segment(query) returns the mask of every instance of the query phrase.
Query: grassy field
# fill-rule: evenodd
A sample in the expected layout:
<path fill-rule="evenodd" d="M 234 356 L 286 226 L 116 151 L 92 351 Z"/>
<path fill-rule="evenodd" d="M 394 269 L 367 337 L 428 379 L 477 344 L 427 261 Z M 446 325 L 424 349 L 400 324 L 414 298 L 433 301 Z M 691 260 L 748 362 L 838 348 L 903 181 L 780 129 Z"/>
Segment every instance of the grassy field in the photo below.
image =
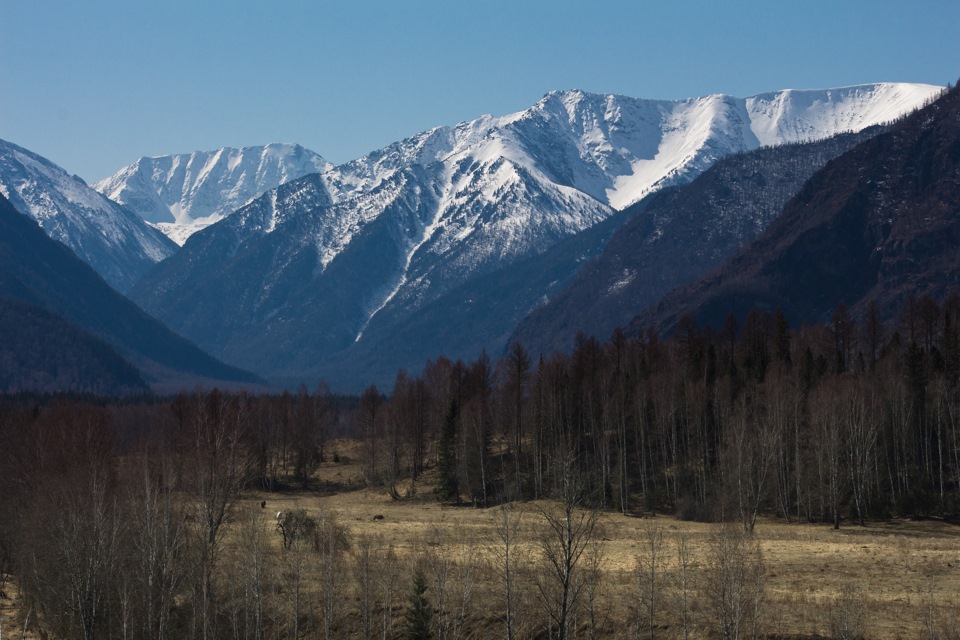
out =
<path fill-rule="evenodd" d="M 790 524 L 778 519 L 760 518 L 754 534 L 763 553 L 765 595 L 763 632 L 774 637 L 825 637 L 830 635 L 829 617 L 844 593 L 862 607 L 867 638 L 911 638 L 960 636 L 960 527 L 937 520 L 871 522 L 863 528 L 847 523 L 837 532 L 828 524 Z M 356 489 L 321 497 L 299 494 L 253 494 L 247 498 L 249 505 L 265 500 L 270 511 L 300 508 L 332 511 L 353 536 L 374 535 L 412 562 L 429 541 L 442 537 L 445 553 L 483 558 L 495 557 L 498 544 L 495 530 L 498 508 L 445 507 L 433 500 L 426 480 L 409 500 L 394 501 L 384 490 Z M 603 609 L 611 620 L 628 617 L 634 601 L 636 557 L 651 526 L 663 531 L 667 575 L 676 571 L 676 541 L 683 536 L 691 542 L 694 582 L 709 563 L 710 541 L 719 525 L 682 521 L 667 515 L 639 518 L 604 512 L 600 517 L 597 537 L 600 541 Z M 537 542 L 544 525 L 540 502 L 513 505 L 522 515 L 521 553 L 534 563 L 539 553 Z M 356 465 L 325 463 L 319 471 L 322 481 L 356 483 L 361 471 Z M 694 619 L 701 631 L 708 625 L 708 611 L 694 611 Z"/>
<path fill-rule="evenodd" d="M 872 522 L 863 528 L 845 524 L 838 532 L 826 524 L 788 524 L 781 520 L 760 518 L 754 535 L 762 552 L 764 588 L 762 636 L 782 638 L 830 637 L 830 617 L 845 597 L 863 611 L 865 638 L 957 638 L 960 634 L 960 528 L 937 520 Z M 304 509 L 315 517 L 321 510 L 335 515 L 336 521 L 348 531 L 353 555 L 359 539 L 372 536 L 378 546 L 393 548 L 402 577 L 397 600 L 401 607 L 409 590 L 411 567 L 431 553 L 449 558 L 470 559 L 477 565 L 473 624 L 486 630 L 464 637 L 504 637 L 499 628 L 500 584 L 495 567 L 500 544 L 495 530 L 499 507 L 484 509 L 440 505 L 432 497 L 428 479 L 416 487 L 401 487 L 408 499 L 394 501 L 385 490 L 362 488 L 357 463 L 322 463 L 319 473 L 320 485 L 332 489 L 318 492 L 247 493 L 236 507 L 225 541 L 227 548 L 238 546 L 240 522 L 247 513 L 262 513 L 269 542 L 278 553 L 283 543 L 274 530 L 276 512 Z M 677 571 L 676 542 L 683 537 L 690 543 L 693 608 L 691 637 L 709 637 L 714 620 L 698 595 L 711 562 L 711 540 L 720 525 L 682 521 L 666 515 L 639 518 L 604 512 L 599 518 L 596 534 L 601 582 L 595 598 L 603 637 L 634 637 L 629 623 L 636 615 L 636 560 L 652 527 L 664 533 L 664 585 L 668 585 Z M 539 539 L 545 527 L 542 510 L 550 507 L 549 503 L 524 503 L 511 506 L 521 517 L 518 556 L 530 571 L 521 583 L 524 614 L 534 627 L 545 619 L 529 578 L 540 561 Z M 1 638 L 20 638 L 15 583 L 7 582 L 5 599 L 0 599 Z M 677 623 L 677 608 L 665 586 L 658 617 L 662 637 L 683 637 Z M 357 596 L 352 586 L 344 590 L 350 611 Z"/>

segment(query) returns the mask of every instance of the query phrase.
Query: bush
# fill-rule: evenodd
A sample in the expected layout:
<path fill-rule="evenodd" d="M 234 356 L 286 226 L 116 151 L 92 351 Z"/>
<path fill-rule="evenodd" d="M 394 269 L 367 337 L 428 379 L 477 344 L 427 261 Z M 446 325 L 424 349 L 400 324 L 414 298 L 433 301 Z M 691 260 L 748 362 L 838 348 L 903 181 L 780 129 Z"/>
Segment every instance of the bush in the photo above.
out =
<path fill-rule="evenodd" d="M 852 584 L 844 585 L 838 598 L 829 609 L 828 614 L 829 629 L 832 638 L 839 640 L 861 640 L 866 637 L 865 630 L 865 608 L 862 596 Z"/>

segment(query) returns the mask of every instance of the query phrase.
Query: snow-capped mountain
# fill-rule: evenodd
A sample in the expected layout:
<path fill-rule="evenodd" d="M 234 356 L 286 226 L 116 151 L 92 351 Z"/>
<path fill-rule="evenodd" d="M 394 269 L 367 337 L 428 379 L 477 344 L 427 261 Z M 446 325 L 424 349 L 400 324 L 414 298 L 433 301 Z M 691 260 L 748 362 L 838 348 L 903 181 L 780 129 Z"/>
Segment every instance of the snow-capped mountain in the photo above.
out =
<path fill-rule="evenodd" d="M 628 335 L 652 326 L 663 333 L 672 330 L 685 315 L 701 323 L 721 327 L 728 312 L 742 319 L 752 309 L 780 309 L 794 326 L 829 322 L 841 302 L 854 322 L 866 324 L 872 306 L 883 326 L 908 326 L 904 319 L 923 317 L 916 300 L 941 300 L 947 308 L 951 297 L 960 293 L 960 218 L 957 214 L 960 190 L 960 90 L 954 88 L 929 105 L 833 160 L 812 176 L 759 238 L 717 269 L 665 296 L 625 327 Z"/>
<path fill-rule="evenodd" d="M 262 147 L 224 148 L 214 151 L 144 158 L 95 184 L 94 188 L 111 199 L 129 207 L 181 245 L 190 235 L 228 215 L 254 198 L 284 183 L 311 173 L 327 171 L 332 165 L 315 153 L 296 144 L 270 144 Z"/>
<path fill-rule="evenodd" d="M 570 336 L 581 331 L 605 340 L 616 327 L 626 327 L 640 310 L 654 304 L 676 287 L 692 282 L 718 267 L 751 242 L 772 222 L 815 172 L 835 158 L 886 129 L 878 125 L 856 133 L 846 133 L 816 141 L 769 146 L 723 158 L 688 184 L 660 191 L 621 212 L 631 219 L 618 228 L 597 258 L 581 267 L 569 286 L 549 297 L 549 301 L 520 320 L 513 336 L 534 353 L 565 352 L 574 346 Z"/>
<path fill-rule="evenodd" d="M 44 158 L 12 143 L 0 140 L 0 192 L 22 213 L 32 216 L 49 236 L 70 247 L 76 255 L 89 264 L 114 288 L 124 292 L 150 268 L 176 251 L 178 247 L 161 233 L 148 225 L 130 211 L 107 198 L 88 186 L 85 182 Z"/>
<path fill-rule="evenodd" d="M 679 101 L 658 101 L 572 91 L 551 93 L 527 110 L 503 117 L 487 116 L 451 127 L 438 127 L 351 162 L 283 185 L 240 209 L 236 214 L 190 238 L 179 253 L 137 286 L 134 298 L 169 324 L 227 360 L 272 376 L 328 376 L 343 384 L 389 380 L 398 366 L 419 367 L 428 356 L 475 356 L 456 352 L 435 337 L 441 324 L 454 323 L 461 334 L 472 332 L 470 305 L 484 292 L 484 278 L 505 269 L 520 268 L 561 241 L 609 219 L 618 210 L 665 186 L 690 181 L 723 156 L 765 145 L 824 137 L 889 120 L 931 98 L 940 88 L 924 85 L 884 84 L 818 91 L 788 91 L 743 99 L 720 95 Z M 499 295 L 512 310 L 486 348 L 498 350 L 520 316 L 542 301 L 544 291 L 522 284 Z M 420 326 L 422 340 L 393 338 Z M 359 370 L 375 360 L 376 369 Z M 577 268 L 573 259 L 564 269 Z"/>

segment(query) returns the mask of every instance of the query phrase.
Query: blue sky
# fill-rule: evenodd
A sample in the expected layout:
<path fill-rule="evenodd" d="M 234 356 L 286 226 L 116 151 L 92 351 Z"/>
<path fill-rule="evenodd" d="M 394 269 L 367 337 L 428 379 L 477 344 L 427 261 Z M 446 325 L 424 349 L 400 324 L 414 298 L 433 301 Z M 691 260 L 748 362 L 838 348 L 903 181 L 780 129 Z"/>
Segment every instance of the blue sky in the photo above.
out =
<path fill-rule="evenodd" d="M 143 156 L 276 142 L 299 142 L 338 164 L 433 126 L 522 110 L 550 90 L 575 88 L 653 98 L 681 98 L 721 92 L 741 96 L 785 88 L 818 88 L 883 81 L 948 83 L 960 76 L 960 3 L 956 0 L 897 2 L 736 2 L 511 0 L 482 2 L 435 1 L 157 0 L 0 0 L 0 136 L 45 156 L 92 183 Z"/>

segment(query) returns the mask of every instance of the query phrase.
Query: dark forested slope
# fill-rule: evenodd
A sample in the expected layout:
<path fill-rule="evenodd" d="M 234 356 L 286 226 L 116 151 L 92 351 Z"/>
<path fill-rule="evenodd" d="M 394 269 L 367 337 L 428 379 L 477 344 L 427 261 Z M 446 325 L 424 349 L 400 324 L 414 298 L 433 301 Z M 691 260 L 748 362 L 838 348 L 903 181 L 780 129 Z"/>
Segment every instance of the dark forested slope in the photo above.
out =
<path fill-rule="evenodd" d="M 631 208 L 636 209 L 597 259 L 584 266 L 570 285 L 547 304 L 532 312 L 518 327 L 514 336 L 535 353 L 572 348 L 573 338 L 579 330 L 606 339 L 616 326 L 624 326 L 643 308 L 656 302 L 671 289 L 700 278 L 756 238 L 816 171 L 832 159 L 881 131 L 875 127 L 858 133 L 843 134 L 819 141 L 765 148 L 724 158 L 692 182 L 657 193 Z"/>
<path fill-rule="evenodd" d="M 255 379 L 252 375 L 219 362 L 182 337 L 178 336 L 114 290 L 87 265 L 81 261 L 65 246 L 49 238 L 32 219 L 20 213 L 0 195 L 0 296 L 23 301 L 57 315 L 108 342 L 153 381 L 212 379 L 228 381 L 251 381 Z"/>
<path fill-rule="evenodd" d="M 0 297 L 0 393 L 30 392 L 53 393 L 68 392 L 115 396 L 149 391 L 137 369 L 118 355 L 108 344 L 64 320 L 37 307 L 18 300 Z"/>
<path fill-rule="evenodd" d="M 840 301 L 850 308 L 854 316 L 861 315 L 873 300 L 883 320 L 895 319 L 909 297 L 927 295 L 939 300 L 960 289 L 960 93 L 955 88 L 877 136 L 835 159 L 810 179 L 757 241 L 708 277 L 673 292 L 632 322 L 632 332 L 651 324 L 668 331 L 687 313 L 699 321 L 718 325 L 731 310 L 742 317 L 748 309 L 781 307 L 794 324 L 826 320 Z"/>

